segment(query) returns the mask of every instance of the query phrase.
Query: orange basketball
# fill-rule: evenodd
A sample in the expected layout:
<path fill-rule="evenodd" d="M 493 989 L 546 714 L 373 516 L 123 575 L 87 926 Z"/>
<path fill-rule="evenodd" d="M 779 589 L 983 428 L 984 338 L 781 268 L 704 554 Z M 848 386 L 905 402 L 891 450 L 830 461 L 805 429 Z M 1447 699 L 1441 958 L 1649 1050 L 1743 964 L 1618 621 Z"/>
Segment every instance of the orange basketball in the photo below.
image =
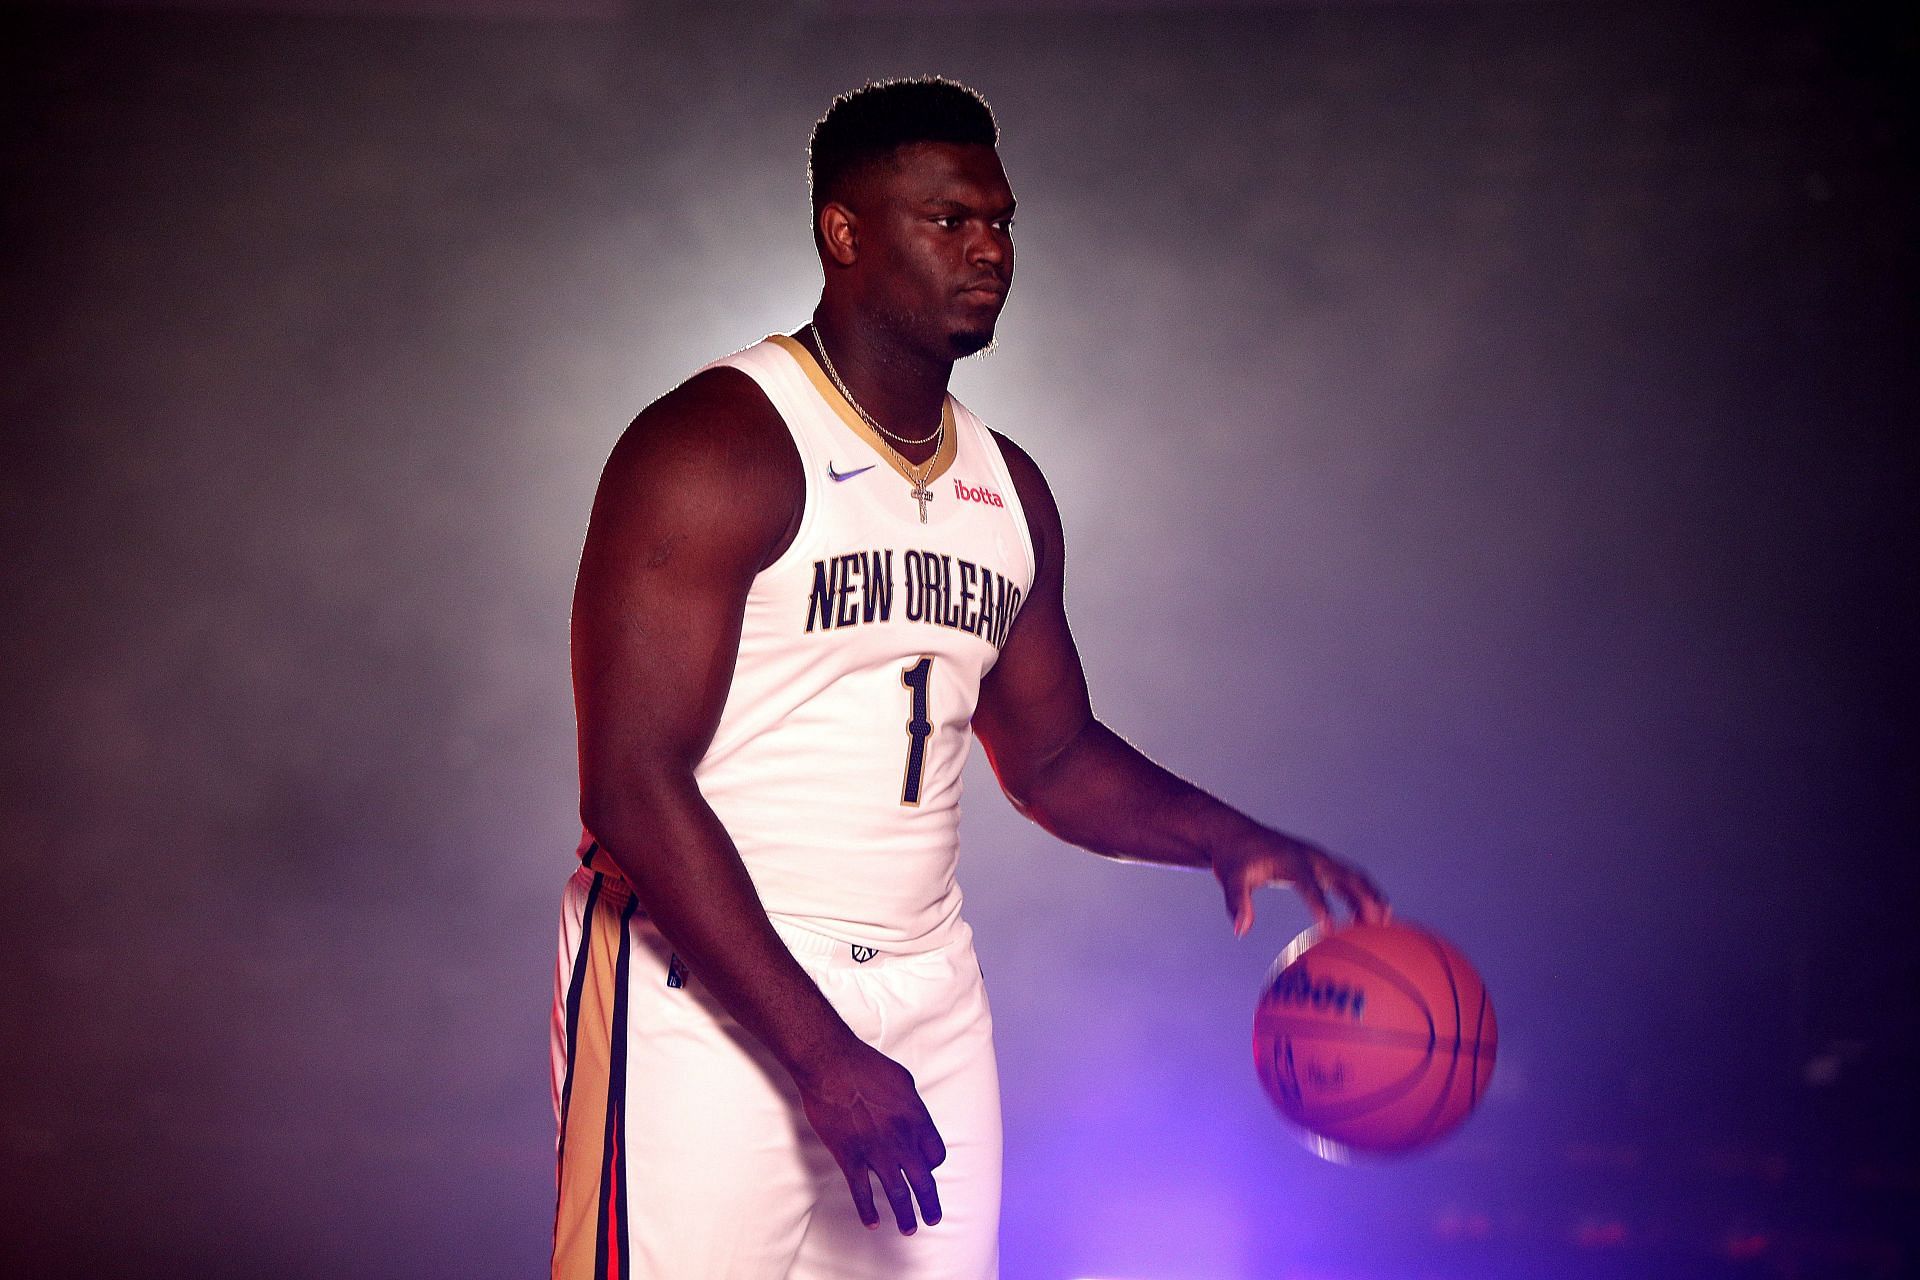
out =
<path fill-rule="evenodd" d="M 1295 938 L 1270 969 L 1254 1016 L 1253 1045 L 1258 1076 L 1270 1098 L 1316 1153 L 1342 1160 L 1350 1152 L 1401 1153 L 1427 1146 L 1457 1128 L 1483 1097 L 1494 1066 L 1497 1036 L 1494 1012 L 1480 976 L 1457 948 L 1425 929 L 1398 921 L 1379 925 L 1351 924 L 1324 935 L 1317 926 Z"/>

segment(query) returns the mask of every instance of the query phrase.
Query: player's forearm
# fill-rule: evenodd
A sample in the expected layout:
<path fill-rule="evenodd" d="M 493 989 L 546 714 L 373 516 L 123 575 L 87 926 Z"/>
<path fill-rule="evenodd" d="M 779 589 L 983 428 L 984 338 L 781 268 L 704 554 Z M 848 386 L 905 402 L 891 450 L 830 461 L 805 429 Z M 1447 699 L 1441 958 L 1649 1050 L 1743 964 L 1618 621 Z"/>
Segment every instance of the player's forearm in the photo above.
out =
<path fill-rule="evenodd" d="M 1109 857 L 1191 867 L 1210 866 L 1210 850 L 1259 828 L 1253 820 L 1157 764 L 1098 721 L 1091 718 L 1074 738 L 1023 783 L 1015 802 L 1022 811 L 1059 838 Z"/>
<path fill-rule="evenodd" d="M 823 1071 L 857 1039 L 775 933 L 729 835 L 689 777 L 626 786 L 619 800 L 585 813 L 589 830 L 634 889 L 647 915 L 700 983 L 798 1079 Z"/>

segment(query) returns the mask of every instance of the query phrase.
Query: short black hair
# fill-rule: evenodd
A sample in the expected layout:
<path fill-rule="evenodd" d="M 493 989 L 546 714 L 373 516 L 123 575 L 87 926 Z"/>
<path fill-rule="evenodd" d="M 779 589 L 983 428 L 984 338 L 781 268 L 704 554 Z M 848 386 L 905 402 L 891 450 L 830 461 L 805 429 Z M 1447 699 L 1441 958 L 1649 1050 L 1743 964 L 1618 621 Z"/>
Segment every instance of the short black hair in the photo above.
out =
<path fill-rule="evenodd" d="M 820 209 L 841 194 L 849 177 L 873 161 L 885 159 L 899 147 L 921 142 L 997 145 L 999 131 L 990 106 L 976 90 L 942 76 L 876 81 L 836 97 L 812 130 L 809 147 L 809 183 L 816 236 Z"/>

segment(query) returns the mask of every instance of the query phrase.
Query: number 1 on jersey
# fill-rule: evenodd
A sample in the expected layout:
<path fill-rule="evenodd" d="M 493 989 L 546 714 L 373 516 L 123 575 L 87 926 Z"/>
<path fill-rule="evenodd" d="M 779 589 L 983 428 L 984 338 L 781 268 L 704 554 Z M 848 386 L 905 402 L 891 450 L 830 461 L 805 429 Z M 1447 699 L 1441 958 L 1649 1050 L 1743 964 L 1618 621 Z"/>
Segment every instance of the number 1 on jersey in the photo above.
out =
<path fill-rule="evenodd" d="M 909 741 L 901 799 L 903 805 L 916 806 L 920 803 L 926 744 L 933 730 L 929 715 L 929 688 L 933 656 L 924 656 L 901 672 L 901 683 L 911 692 L 911 717 L 906 724 Z"/>

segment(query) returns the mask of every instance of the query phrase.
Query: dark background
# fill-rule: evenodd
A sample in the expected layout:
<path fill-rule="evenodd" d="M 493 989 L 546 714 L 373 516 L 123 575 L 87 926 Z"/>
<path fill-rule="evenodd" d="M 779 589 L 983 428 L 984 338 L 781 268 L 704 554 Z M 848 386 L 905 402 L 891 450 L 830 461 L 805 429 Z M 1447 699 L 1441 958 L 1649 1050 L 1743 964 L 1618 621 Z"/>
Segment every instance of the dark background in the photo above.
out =
<path fill-rule="evenodd" d="M 817 291 L 803 180 L 806 131 L 833 94 L 874 76 L 942 71 L 992 100 L 1020 207 L 1018 277 L 995 353 L 957 370 L 956 392 L 1040 459 L 1065 508 L 1070 606 L 1101 714 L 1157 757 L 1260 816 L 1348 854 L 1479 963 L 1501 1012 L 1501 1061 L 1485 1108 L 1456 1138 L 1411 1161 L 1340 1168 L 1307 1155 L 1272 1117 L 1246 1057 L 1254 989 L 1304 913 L 1274 893 L 1251 940 L 1235 943 L 1207 879 L 1101 863 L 1022 825 L 975 768 L 961 870 L 999 1020 L 1008 1132 L 1005 1274 L 1012 1280 L 1608 1276 L 1905 1276 L 1918 1270 L 1916 843 L 1912 27 L 1846 7 L 1692 9 L 1589 3 L 622 6 L 606 0 L 13 9 L 0 16 L 0 416 L 7 729 L 0 769 L 1 1266 L 33 1276 L 515 1277 L 543 1269 L 553 1186 L 545 1043 L 558 899 L 578 828 L 565 634 L 571 578 L 598 467 L 634 412 L 706 359 L 802 322 Z"/>

